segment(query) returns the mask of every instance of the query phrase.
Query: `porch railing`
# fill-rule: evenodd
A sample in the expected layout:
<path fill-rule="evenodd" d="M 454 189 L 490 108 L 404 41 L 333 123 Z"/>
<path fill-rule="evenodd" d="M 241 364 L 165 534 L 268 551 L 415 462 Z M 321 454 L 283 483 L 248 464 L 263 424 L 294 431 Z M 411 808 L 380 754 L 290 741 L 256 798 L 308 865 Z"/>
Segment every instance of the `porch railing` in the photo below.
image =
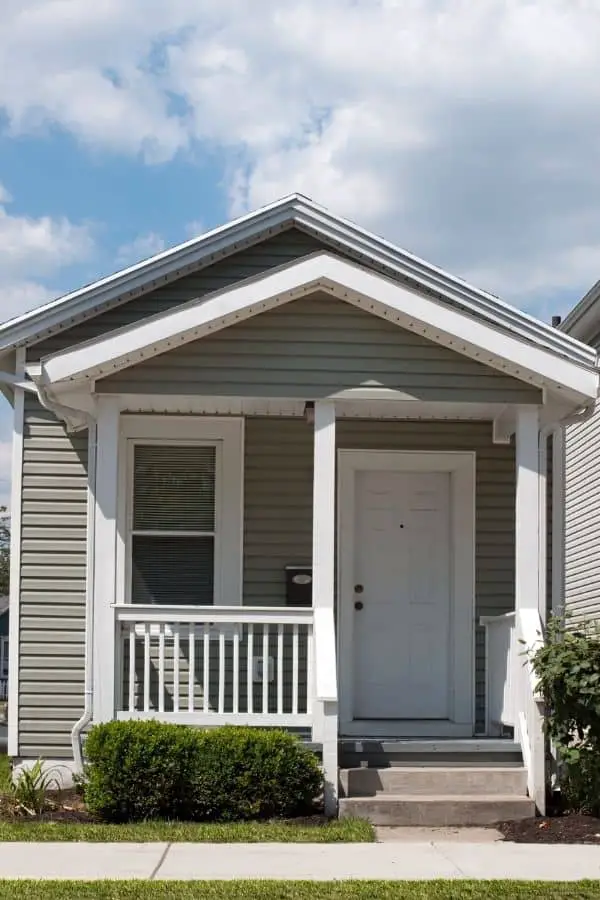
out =
<path fill-rule="evenodd" d="M 118 635 L 119 658 L 117 664 L 121 677 L 117 682 L 117 718 L 157 718 L 195 725 L 244 724 L 304 728 L 312 726 L 315 669 L 313 655 L 313 609 L 230 607 L 167 607 L 131 605 L 115 607 Z"/>
<path fill-rule="evenodd" d="M 486 630 L 486 713 L 488 734 L 501 734 L 505 727 L 513 728 L 515 736 L 520 744 L 528 780 L 528 791 L 542 814 L 545 810 L 545 748 L 543 730 L 543 699 L 539 691 L 536 677 L 531 664 L 530 655 L 543 640 L 543 629 L 539 613 L 533 609 L 520 609 L 502 616 L 482 617 L 480 621 Z"/>

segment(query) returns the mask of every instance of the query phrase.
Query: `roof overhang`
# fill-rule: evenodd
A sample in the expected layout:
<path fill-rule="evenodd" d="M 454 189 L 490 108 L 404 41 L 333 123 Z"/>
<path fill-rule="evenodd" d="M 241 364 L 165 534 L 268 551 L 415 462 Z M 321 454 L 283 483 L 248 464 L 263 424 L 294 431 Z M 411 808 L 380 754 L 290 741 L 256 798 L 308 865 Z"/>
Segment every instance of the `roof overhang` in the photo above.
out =
<path fill-rule="evenodd" d="M 550 347 L 544 333 L 534 333 L 528 339 L 514 329 L 507 330 L 475 314 L 340 257 L 325 252 L 314 254 L 157 315 L 43 359 L 36 379 L 43 386 L 65 387 L 93 381 L 253 316 L 316 291 L 322 291 L 370 312 L 426 338 L 514 377 L 563 397 L 568 404 L 584 405 L 596 397 L 598 385 L 595 350 L 557 332 Z"/>

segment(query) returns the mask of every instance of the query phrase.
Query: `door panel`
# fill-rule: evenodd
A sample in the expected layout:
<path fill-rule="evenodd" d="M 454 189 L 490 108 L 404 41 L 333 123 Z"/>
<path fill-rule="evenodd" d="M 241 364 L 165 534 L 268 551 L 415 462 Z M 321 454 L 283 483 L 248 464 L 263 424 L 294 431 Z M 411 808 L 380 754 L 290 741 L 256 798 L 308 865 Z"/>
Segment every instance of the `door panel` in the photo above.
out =
<path fill-rule="evenodd" d="M 417 473 L 390 471 L 356 472 L 355 501 L 355 584 L 364 588 L 352 598 L 363 608 L 354 610 L 354 719 L 448 719 L 450 710 L 451 574 L 450 529 L 450 475 L 446 473 Z"/>

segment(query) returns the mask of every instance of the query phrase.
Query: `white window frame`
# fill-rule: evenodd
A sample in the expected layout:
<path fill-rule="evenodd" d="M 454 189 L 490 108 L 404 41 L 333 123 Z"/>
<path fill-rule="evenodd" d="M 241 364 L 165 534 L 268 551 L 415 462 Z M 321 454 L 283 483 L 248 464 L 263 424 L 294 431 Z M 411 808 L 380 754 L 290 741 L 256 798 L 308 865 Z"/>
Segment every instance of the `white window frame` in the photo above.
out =
<path fill-rule="evenodd" d="M 118 605 L 129 604 L 131 600 L 131 571 L 134 449 L 136 445 L 185 446 L 215 446 L 217 450 L 215 497 L 214 606 L 238 606 L 242 604 L 243 590 L 243 494 L 244 420 L 240 418 L 226 418 L 186 416 L 143 416 L 123 415 L 121 419 L 119 456 L 119 507 L 118 511 L 116 601 Z"/>

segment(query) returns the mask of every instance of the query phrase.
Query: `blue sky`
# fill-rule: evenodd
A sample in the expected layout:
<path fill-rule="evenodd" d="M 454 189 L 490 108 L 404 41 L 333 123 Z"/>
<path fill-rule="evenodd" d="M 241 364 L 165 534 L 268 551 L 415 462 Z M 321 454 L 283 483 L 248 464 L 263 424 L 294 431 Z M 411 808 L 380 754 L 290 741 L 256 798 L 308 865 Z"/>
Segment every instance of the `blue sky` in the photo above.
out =
<path fill-rule="evenodd" d="M 301 191 L 322 204 L 544 319 L 567 310 L 600 276 L 600 11 L 597 0 L 376 0 L 259 0 L 93 0 L 2 0 L 0 40 L 0 319 L 6 318 L 292 191 Z M 6 497 L 11 433 L 7 407 L 0 412 L 0 497 Z"/>

